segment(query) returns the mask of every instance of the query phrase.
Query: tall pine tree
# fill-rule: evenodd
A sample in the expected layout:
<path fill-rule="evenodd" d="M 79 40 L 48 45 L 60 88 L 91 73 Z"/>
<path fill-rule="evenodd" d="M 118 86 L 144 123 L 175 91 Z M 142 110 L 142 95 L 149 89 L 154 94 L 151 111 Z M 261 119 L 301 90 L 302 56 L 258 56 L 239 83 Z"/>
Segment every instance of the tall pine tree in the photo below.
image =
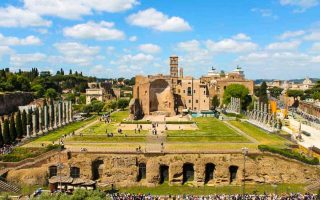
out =
<path fill-rule="evenodd" d="M 21 119 L 22 117 L 22 131 L 23 135 L 26 135 L 27 131 L 27 114 L 25 110 L 23 110 L 22 115 Z"/>
<path fill-rule="evenodd" d="M 18 138 L 22 138 L 23 134 L 23 129 L 22 124 L 21 113 L 22 112 L 18 111 L 16 117 L 16 121 L 15 126 L 16 124 L 16 133 Z"/>
<path fill-rule="evenodd" d="M 33 127 L 32 120 L 32 110 L 30 109 L 27 116 L 27 125 L 30 125 L 30 131 L 32 132 Z"/>
<path fill-rule="evenodd" d="M 267 87 L 267 86 L 266 82 L 263 82 L 260 87 L 259 92 L 259 101 L 264 103 L 268 103 Z"/>
<path fill-rule="evenodd" d="M 10 134 L 9 123 L 8 119 L 5 119 L 3 125 L 3 139 L 5 144 L 11 144 L 10 138 Z"/>
<path fill-rule="evenodd" d="M 10 130 L 10 139 L 13 144 L 16 140 L 17 136 L 16 132 L 15 123 L 14 115 L 11 115 L 10 124 L 10 128 L 9 126 Z"/>
<path fill-rule="evenodd" d="M 3 147 L 4 143 L 3 137 L 2 134 L 2 130 L 1 121 L 0 123 L 0 148 Z"/>

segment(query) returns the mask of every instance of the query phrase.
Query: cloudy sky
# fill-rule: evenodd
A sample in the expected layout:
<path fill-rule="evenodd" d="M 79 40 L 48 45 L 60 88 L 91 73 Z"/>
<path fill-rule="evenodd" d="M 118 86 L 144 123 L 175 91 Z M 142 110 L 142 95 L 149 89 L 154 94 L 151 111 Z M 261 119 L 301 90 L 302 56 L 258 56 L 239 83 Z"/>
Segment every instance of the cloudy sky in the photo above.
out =
<path fill-rule="evenodd" d="M 88 74 L 106 78 L 123 76 L 129 77 L 140 74 L 168 73 L 168 57 L 174 53 L 180 57 L 180 66 L 184 67 L 186 75 L 191 75 L 198 77 L 206 73 L 213 66 L 220 70 L 228 71 L 232 70 L 238 65 L 244 69 L 248 78 L 274 78 L 285 79 L 309 77 L 320 77 L 320 0 L 229 0 L 224 1 L 202 0 L 0 0 L 0 53 L 1 67 L 9 67 L 15 70 L 37 67 L 41 70 L 50 70 L 55 73 L 60 67 L 81 71 Z"/>

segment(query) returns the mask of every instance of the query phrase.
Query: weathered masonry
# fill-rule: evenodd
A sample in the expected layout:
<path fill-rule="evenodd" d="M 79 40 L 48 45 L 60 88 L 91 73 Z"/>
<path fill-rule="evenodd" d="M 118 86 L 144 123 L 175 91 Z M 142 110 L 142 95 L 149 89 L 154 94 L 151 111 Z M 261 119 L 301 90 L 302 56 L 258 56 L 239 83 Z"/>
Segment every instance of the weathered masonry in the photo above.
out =
<path fill-rule="evenodd" d="M 88 152 L 84 153 L 79 153 L 63 152 L 60 159 L 63 164 L 63 169 L 56 168 L 60 157 L 56 155 L 41 163 L 37 163 L 32 167 L 26 169 L 12 170 L 7 173 L 7 180 L 16 184 L 34 184 L 46 183 L 49 178 L 61 175 L 64 177 L 81 178 L 87 180 L 95 180 L 99 184 L 114 184 L 117 186 L 126 186 L 135 185 L 154 186 L 167 182 L 172 185 L 180 185 L 188 183 L 199 186 L 206 184 L 209 185 L 239 185 L 243 182 L 244 174 L 243 166 L 244 160 L 243 155 L 239 153 L 229 154 L 155 154 L 113 154 Z M 267 183 L 271 184 L 286 183 L 298 183 L 300 184 L 312 182 L 320 179 L 320 167 L 307 165 L 300 162 L 268 154 L 248 155 L 246 162 L 245 179 L 247 184 L 260 183 Z"/>

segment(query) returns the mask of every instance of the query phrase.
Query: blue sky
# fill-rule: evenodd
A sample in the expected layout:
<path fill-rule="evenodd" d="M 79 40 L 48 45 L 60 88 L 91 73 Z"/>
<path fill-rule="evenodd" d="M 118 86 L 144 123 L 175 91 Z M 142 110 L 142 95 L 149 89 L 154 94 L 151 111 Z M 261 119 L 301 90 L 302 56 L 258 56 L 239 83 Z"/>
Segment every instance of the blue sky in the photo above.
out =
<path fill-rule="evenodd" d="M 41 70 L 50 70 L 55 73 L 60 68 L 76 70 L 87 74 L 105 78 L 116 77 L 129 77 L 140 74 L 168 73 L 168 57 L 174 54 L 179 56 L 180 66 L 184 68 L 184 74 L 199 77 L 204 74 L 213 66 L 219 70 L 231 71 L 238 65 L 244 69 L 247 77 L 252 79 L 267 78 L 287 79 L 320 76 L 320 0 L 232 0 L 226 1 L 208 0 L 77 0 L 2 0 L 0 4 L 0 58 L 2 67 L 9 67 L 15 70 L 37 67 Z"/>

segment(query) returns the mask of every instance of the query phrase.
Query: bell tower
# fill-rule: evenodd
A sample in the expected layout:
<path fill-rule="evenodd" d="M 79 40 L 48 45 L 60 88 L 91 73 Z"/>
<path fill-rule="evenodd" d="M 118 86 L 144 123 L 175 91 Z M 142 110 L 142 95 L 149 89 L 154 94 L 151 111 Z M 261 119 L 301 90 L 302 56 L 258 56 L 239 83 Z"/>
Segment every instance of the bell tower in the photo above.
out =
<path fill-rule="evenodd" d="M 178 56 L 170 56 L 170 75 L 172 82 L 172 87 L 174 94 L 176 91 L 176 87 L 178 79 Z"/>

